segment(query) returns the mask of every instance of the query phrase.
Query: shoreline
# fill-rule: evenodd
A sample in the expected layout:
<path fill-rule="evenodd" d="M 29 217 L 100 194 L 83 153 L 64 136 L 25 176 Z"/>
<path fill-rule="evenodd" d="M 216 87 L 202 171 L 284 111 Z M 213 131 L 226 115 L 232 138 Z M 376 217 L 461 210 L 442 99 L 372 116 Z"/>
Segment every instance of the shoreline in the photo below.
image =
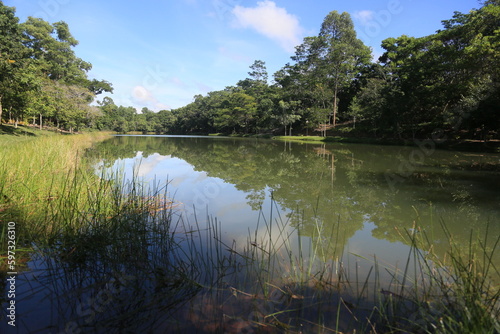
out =
<path fill-rule="evenodd" d="M 394 146 L 410 146 L 417 147 L 423 142 L 430 141 L 434 142 L 436 149 L 450 150 L 471 152 L 484 153 L 500 153 L 500 140 L 494 140 L 486 141 L 465 139 L 463 140 L 446 140 L 441 142 L 430 139 L 394 139 L 382 138 L 360 137 L 326 136 L 328 137 L 316 136 L 276 136 L 269 134 L 245 135 L 236 134 L 232 135 L 218 134 L 208 134 L 208 136 L 240 137 L 245 138 L 255 138 L 310 143 L 336 143 L 359 144 L 375 145 Z"/>

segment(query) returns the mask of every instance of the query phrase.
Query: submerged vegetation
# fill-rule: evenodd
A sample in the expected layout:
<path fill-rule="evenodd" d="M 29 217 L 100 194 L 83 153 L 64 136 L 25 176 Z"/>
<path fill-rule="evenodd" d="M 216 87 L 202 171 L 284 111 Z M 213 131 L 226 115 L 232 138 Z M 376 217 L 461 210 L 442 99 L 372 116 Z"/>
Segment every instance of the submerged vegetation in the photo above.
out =
<path fill-rule="evenodd" d="M 384 265 L 377 259 L 358 258 L 372 266 L 365 277 L 358 273 L 356 264 L 346 263 L 342 244 L 329 248 L 327 239 L 342 243 L 339 233 L 342 216 L 336 225 L 326 227 L 317 222 L 311 235 L 304 238 L 294 227 L 301 216 L 281 217 L 275 202 L 269 212 L 261 212 L 257 229 L 249 232 L 246 241 L 227 242 L 223 238 L 220 223 L 213 217 L 188 222 L 177 208 L 180 204 L 167 197 L 167 185 L 146 185 L 136 178 L 124 183 L 119 175 L 100 177 L 92 167 L 88 152 L 94 142 L 107 138 L 97 134 L 88 135 L 29 137 L 2 147 L 0 173 L 0 229 L 4 236 L 8 221 L 15 221 L 18 235 L 18 252 L 24 253 L 24 289 L 28 290 L 17 301 L 29 303 L 34 297 L 29 289 L 57 301 L 51 308 L 53 329 L 90 328 L 95 332 L 118 332 L 122 330 L 148 332 L 223 333 L 259 332 L 268 333 L 399 333 L 500 333 L 500 274 L 497 260 L 500 237 L 470 235 L 469 245 L 458 244 L 446 226 L 449 222 L 441 222 L 449 244 L 445 253 L 436 254 L 426 230 L 417 221 L 411 229 L 400 230 L 400 236 L 411 246 L 406 264 L 400 268 Z M 381 281 L 383 272 L 390 273 L 390 281 Z M 32 283 L 29 279 L 30 274 L 37 278 Z"/>

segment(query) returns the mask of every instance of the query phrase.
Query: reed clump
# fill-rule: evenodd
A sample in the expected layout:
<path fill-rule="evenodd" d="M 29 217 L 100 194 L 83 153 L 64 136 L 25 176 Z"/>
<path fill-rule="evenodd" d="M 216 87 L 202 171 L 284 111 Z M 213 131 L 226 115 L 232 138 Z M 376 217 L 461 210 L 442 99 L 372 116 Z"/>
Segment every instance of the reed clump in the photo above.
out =
<path fill-rule="evenodd" d="M 413 228 L 400 232 L 401 238 L 411 247 L 405 266 L 401 269 L 390 271 L 392 278 L 383 288 L 380 282 L 376 282 L 374 291 L 373 316 L 369 323 L 377 324 L 375 333 L 495 333 L 500 333 L 500 272 L 498 266 L 498 248 L 500 241 L 500 236 L 489 237 L 487 231 L 484 236 L 474 236 L 472 230 L 468 244 L 457 242 L 444 221 L 440 221 L 440 226 L 445 233 L 447 245 L 445 253 L 436 254 L 435 249 L 427 232 L 415 223 Z M 377 262 L 374 266 L 376 275 L 382 269 Z"/>
<path fill-rule="evenodd" d="M 107 193 L 111 190 L 111 186 L 97 176 L 88 164 L 82 162 L 85 151 L 98 141 L 108 138 L 109 134 L 99 133 L 78 135 L 59 135 L 24 138 L 18 141 L 4 140 L 0 141 L 0 222 L 14 221 L 17 225 L 17 235 L 19 243 L 30 242 L 37 236 L 53 232 L 66 225 L 74 224 L 78 217 L 89 212 L 89 207 L 103 204 Z"/>
<path fill-rule="evenodd" d="M 498 269 L 498 248 L 500 244 L 500 236 L 471 236 L 468 244 L 458 243 L 447 228 L 445 222 L 440 222 L 448 243 L 447 252 L 437 255 L 426 231 L 415 225 L 410 229 L 401 232 L 401 236 L 410 247 L 406 264 L 401 268 L 383 267 L 375 257 L 373 265 L 366 277 L 355 276 L 352 269 L 345 265 L 345 254 L 335 254 L 325 257 L 318 242 L 335 234 L 318 225 L 317 233 L 308 237 L 313 242 L 301 244 L 301 236 L 296 234 L 289 221 L 283 221 L 280 217 L 272 218 L 272 212 L 269 219 L 263 221 L 264 228 L 260 229 L 261 233 L 249 233 L 246 245 L 222 245 L 216 264 L 219 273 L 224 273 L 222 283 L 202 288 L 191 302 L 191 308 L 182 329 L 186 332 L 207 332 L 323 333 L 500 333 L 500 273 Z M 382 272 L 387 272 L 392 279 L 381 281 Z M 213 264 L 207 264 L 206 270 L 213 269 Z M 217 245 L 222 242 L 214 237 Z"/>

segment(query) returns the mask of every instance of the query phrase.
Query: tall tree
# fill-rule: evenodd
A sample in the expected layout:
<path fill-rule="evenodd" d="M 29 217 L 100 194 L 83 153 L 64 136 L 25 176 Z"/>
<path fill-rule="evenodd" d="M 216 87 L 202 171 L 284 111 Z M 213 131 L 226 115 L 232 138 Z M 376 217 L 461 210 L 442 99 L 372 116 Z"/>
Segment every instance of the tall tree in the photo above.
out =
<path fill-rule="evenodd" d="M 353 23 L 349 14 L 345 12 L 340 14 L 336 11 L 332 11 L 327 15 L 322 24 L 318 37 L 313 40 L 308 41 L 308 45 L 305 46 L 306 55 L 305 60 L 313 71 L 315 76 L 320 83 L 325 83 L 332 90 L 333 96 L 333 126 L 335 126 L 338 112 L 338 103 L 339 93 L 351 86 L 352 81 L 359 73 L 361 67 L 367 65 L 371 57 L 371 51 L 362 41 L 357 38 Z"/>
<path fill-rule="evenodd" d="M 264 61 L 260 60 L 256 60 L 250 67 L 252 71 L 248 73 L 253 80 L 264 84 L 267 84 L 268 76 L 266 66 Z"/>
<path fill-rule="evenodd" d="M 19 98 L 21 92 L 28 88 L 25 86 L 30 83 L 22 75 L 27 73 L 26 69 L 27 63 L 25 59 L 27 50 L 22 44 L 22 32 L 19 25 L 19 20 L 15 15 L 15 9 L 11 7 L 7 7 L 0 0 L 0 122 L 1 124 L 4 106 L 11 107 L 16 99 Z"/>
<path fill-rule="evenodd" d="M 24 44 L 30 49 L 31 57 L 37 61 L 42 73 L 53 80 L 61 80 L 70 84 L 80 84 L 86 80 L 86 72 L 92 68 L 91 64 L 82 60 L 76 56 L 72 48 L 78 45 L 78 41 L 70 34 L 68 25 L 62 21 L 51 24 L 39 18 L 30 17 L 21 25 L 24 33 Z"/>

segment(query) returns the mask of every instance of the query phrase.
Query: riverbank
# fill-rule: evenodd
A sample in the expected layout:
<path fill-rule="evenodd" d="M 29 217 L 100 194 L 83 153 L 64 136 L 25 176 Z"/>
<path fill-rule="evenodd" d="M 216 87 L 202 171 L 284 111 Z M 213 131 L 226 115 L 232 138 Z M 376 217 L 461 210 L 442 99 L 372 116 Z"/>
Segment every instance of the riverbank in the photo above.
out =
<path fill-rule="evenodd" d="M 85 163 L 84 152 L 97 142 L 104 140 L 110 137 L 109 133 L 95 133 L 64 135 L 49 131 L 23 127 L 16 128 L 2 125 L 0 139 L 0 221 L 16 221 L 19 227 L 18 235 L 21 239 L 25 237 L 28 244 L 38 235 L 55 230 L 63 216 L 73 215 L 84 210 L 86 204 L 81 198 L 92 191 L 99 179 Z"/>
<path fill-rule="evenodd" d="M 462 151 L 498 153 L 500 152 L 500 140 L 483 141 L 475 140 L 453 140 L 455 141 L 438 140 L 434 141 L 430 139 L 415 140 L 395 139 L 380 139 L 374 138 L 352 137 L 330 136 L 326 137 L 314 136 L 275 136 L 271 139 L 278 140 L 304 142 L 316 142 L 323 143 L 327 142 L 334 143 L 346 143 L 363 144 L 384 145 L 413 146 L 417 147 L 424 142 L 433 143 L 435 148 Z"/>
<path fill-rule="evenodd" d="M 0 124 L 0 142 L 13 141 L 17 141 L 28 138 L 32 137 L 43 136 L 51 136 L 56 134 L 55 132 L 46 130 L 39 130 L 38 128 L 19 125 L 16 128 L 14 125 L 4 124 Z"/>
<path fill-rule="evenodd" d="M 440 149 L 471 152 L 500 153 L 500 140 L 492 140 L 486 141 L 466 139 L 460 140 L 455 139 L 451 140 L 446 137 L 431 139 L 417 139 L 413 140 L 409 139 L 385 138 L 366 137 L 346 136 L 339 136 L 339 135 L 323 137 L 324 136 L 306 136 L 302 135 L 282 136 L 276 136 L 272 134 L 234 134 L 228 135 L 220 133 L 208 134 L 210 136 L 219 136 L 238 137 L 251 138 L 268 139 L 284 141 L 304 142 L 315 143 L 341 143 L 358 144 L 381 145 L 404 146 L 412 146 L 417 147 L 423 143 L 432 143 L 433 147 Z"/>
<path fill-rule="evenodd" d="M 296 135 L 288 136 L 277 136 L 271 133 L 251 134 L 201 133 L 191 134 L 192 135 L 210 136 L 217 137 L 246 138 L 268 139 L 284 141 L 304 142 L 315 143 L 339 143 L 398 146 L 411 146 L 416 147 L 430 143 L 434 148 L 439 149 L 469 152 L 500 153 L 500 140 L 493 139 L 487 141 L 467 139 L 451 139 L 444 135 L 438 138 L 430 139 L 413 139 L 383 138 L 348 135 L 330 135 L 325 137 L 321 136 Z M 125 134 L 134 135 L 155 135 L 156 133 L 128 132 Z"/>

